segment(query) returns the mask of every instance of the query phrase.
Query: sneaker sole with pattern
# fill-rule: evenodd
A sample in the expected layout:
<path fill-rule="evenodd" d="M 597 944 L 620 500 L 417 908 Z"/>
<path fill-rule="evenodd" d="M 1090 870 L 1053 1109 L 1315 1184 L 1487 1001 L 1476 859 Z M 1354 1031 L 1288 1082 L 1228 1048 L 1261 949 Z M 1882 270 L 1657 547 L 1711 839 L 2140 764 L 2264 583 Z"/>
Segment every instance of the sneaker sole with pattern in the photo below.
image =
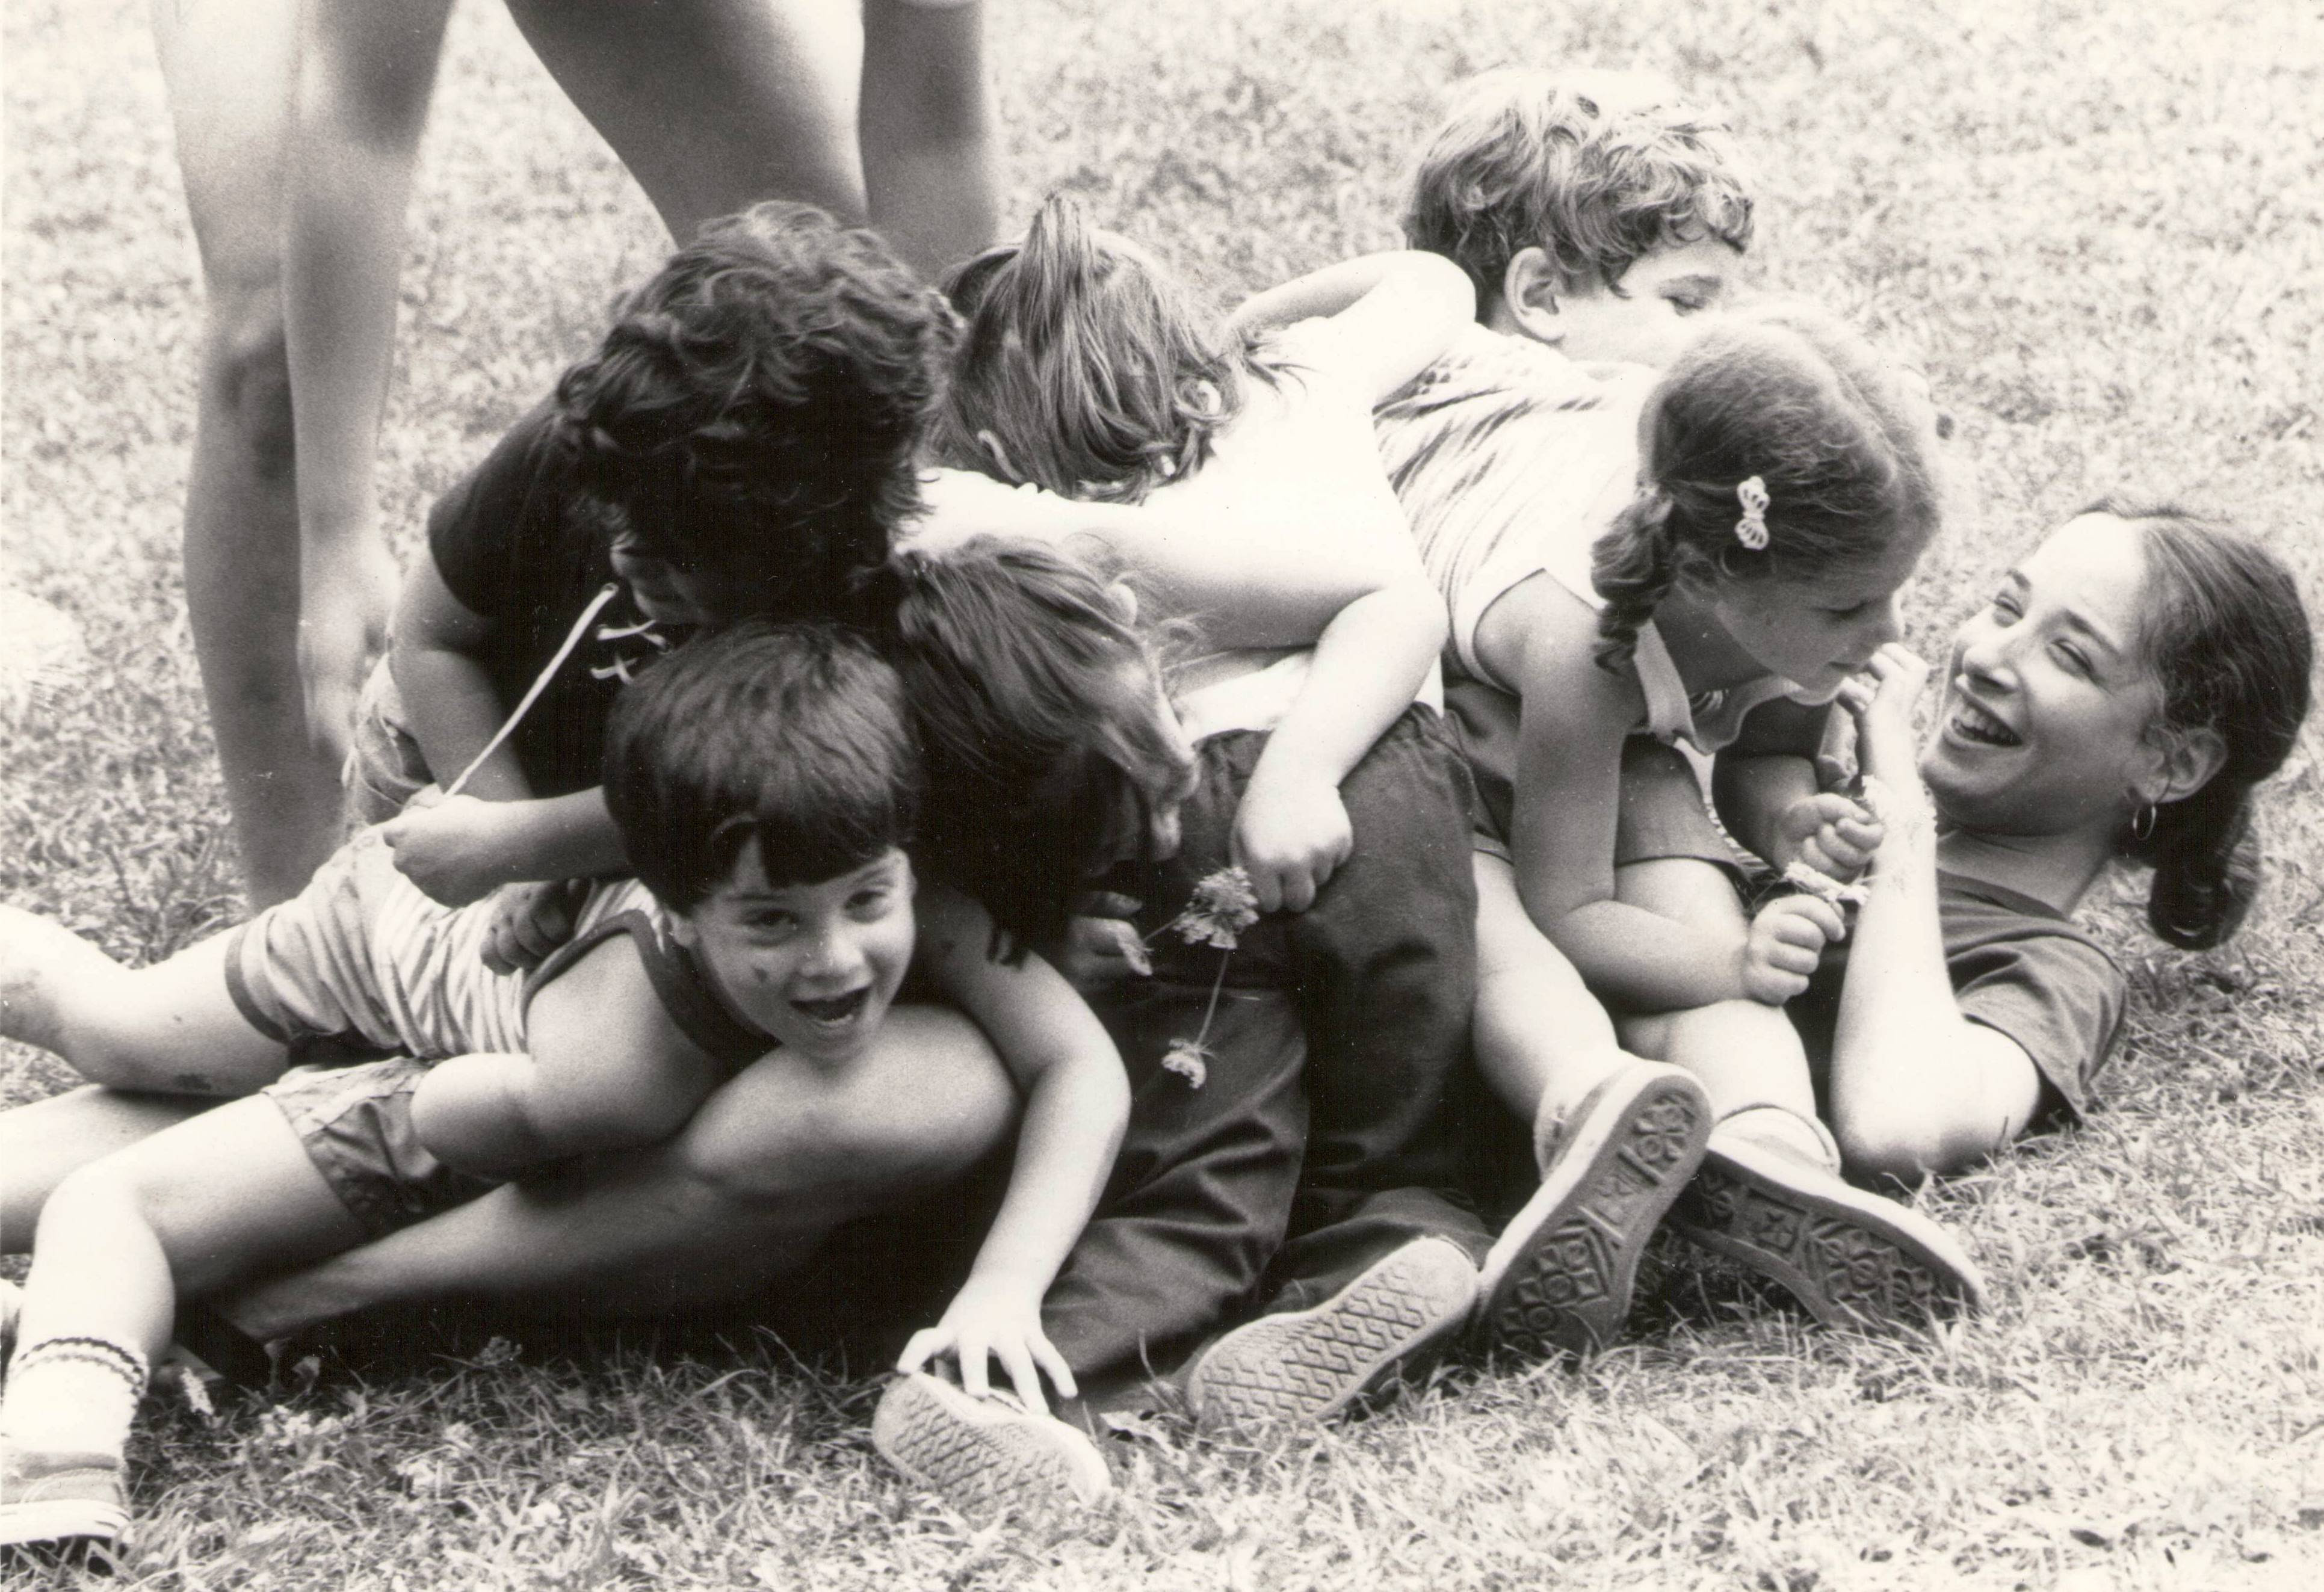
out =
<path fill-rule="evenodd" d="M 990 1514 L 1009 1507 L 1028 1510 L 1091 1505 L 1112 1489 L 1106 1462 L 1087 1435 L 1061 1420 L 1027 1412 L 994 1399 L 979 1399 L 941 1378 L 913 1373 L 892 1383 L 879 1402 L 872 1425 L 874 1448 L 898 1469 L 965 1513 Z"/>
<path fill-rule="evenodd" d="M 1656 1063 L 1641 1063 L 1609 1079 L 1574 1126 L 1538 1190 L 1507 1226 L 1483 1265 L 1476 1335 L 1493 1347 L 1535 1359 L 1600 1348 L 1616 1339 L 1628 1319 L 1640 1255 L 1702 1160 L 1712 1121 L 1708 1098 L 1690 1074 Z"/>
<path fill-rule="evenodd" d="M 1447 1240 L 1415 1239 L 1384 1258 L 1330 1299 L 1310 1309 L 1266 1316 L 1225 1334 L 1198 1357 L 1186 1380 L 1188 1402 L 1198 1426 L 1205 1430 L 1248 1431 L 1284 1423 L 1321 1422 L 1399 1376 L 1416 1370 L 1470 1319 L 1476 1299 L 1477 1272 L 1466 1255 Z"/>
<path fill-rule="evenodd" d="M 1824 1325 L 1882 1331 L 1983 1310 L 1987 1296 L 1980 1273 L 1958 1243 L 1932 1220 L 1896 1202 L 1854 1188 L 1831 1174 L 1818 1173 L 1777 1152 L 1739 1140 L 1711 1146 L 1695 1178 L 1671 1213 L 1672 1225 L 1686 1238 L 1778 1283 Z"/>

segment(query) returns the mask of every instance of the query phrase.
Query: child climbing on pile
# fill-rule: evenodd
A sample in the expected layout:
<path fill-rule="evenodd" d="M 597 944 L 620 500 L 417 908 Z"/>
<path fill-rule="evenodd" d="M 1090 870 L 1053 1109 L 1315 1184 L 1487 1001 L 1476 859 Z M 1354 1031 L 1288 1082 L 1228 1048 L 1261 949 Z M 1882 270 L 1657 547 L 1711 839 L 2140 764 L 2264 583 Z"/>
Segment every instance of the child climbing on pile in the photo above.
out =
<path fill-rule="evenodd" d="M 1817 792 L 1812 759 L 1833 693 L 1898 634 L 1895 597 L 1940 524 L 1934 420 L 1923 387 L 1825 313 L 1782 301 L 1713 317 L 1750 235 L 1751 202 L 1724 127 L 1648 77 L 1582 73 L 1495 75 L 1472 85 L 1423 159 L 1406 219 L 1407 240 L 1463 264 L 1480 317 L 1445 357 L 1379 410 L 1379 444 L 1425 560 L 1450 610 L 1456 680 L 1447 689 L 1483 798 L 1479 886 L 1494 944 L 1524 942 L 1518 907 L 1577 972 L 1523 991 L 1489 977 L 1480 990 L 1480 1058 L 1505 1100 L 1530 1120 L 1545 1174 L 1578 1144 L 1596 1146 L 1600 1239 L 1534 1247 L 1487 1304 L 1502 1338 L 1526 1348 L 1590 1341 L 1627 1310 L 1630 1263 L 1668 1206 L 1680 1230 L 1778 1281 L 1821 1320 L 1877 1326 L 1977 1302 L 1982 1284 L 1960 1247 L 1923 1216 L 1846 1185 L 1797 1038 L 1782 1011 L 1844 926 L 1835 908 L 1811 893 L 1748 898 L 1743 861 L 1714 823 L 1681 745 L 1711 757 L 1729 829 L 1779 871 L 1796 861 L 1842 873 L 1860 866 L 1880 833 L 1846 798 Z M 1676 1068 L 1646 1070 L 1602 1045 L 1550 1053 L 1522 1033 L 1594 1027 L 1602 1000 L 1629 1050 Z M 1706 1094 L 1710 1135 L 1675 1121 Z M 1671 1131 L 1649 1133 L 1640 1100 L 1657 1100 Z"/>
<path fill-rule="evenodd" d="M 964 896 L 917 883 L 909 856 L 922 781 L 917 732 L 896 674 L 861 640 L 831 627 L 744 625 L 687 646 L 623 694 L 608 724 L 605 798 L 639 879 L 591 890 L 575 938 L 530 977 L 488 970 L 477 952 L 493 911 L 433 903 L 392 866 L 379 830 L 356 837 L 293 899 L 149 969 L 124 970 L 60 927 L 8 908 L 0 919 L 0 1009 L 8 1036 L 42 1044 L 104 1081 L 262 1090 L 93 1157 L 46 1192 L 0 1412 L 0 1551 L 117 1553 L 126 1524 L 121 1453 L 150 1365 L 170 1338 L 176 1302 L 351 1248 L 478 1196 L 498 1180 L 555 1160 L 667 1137 L 715 1090 L 744 1072 L 831 1143 L 804 1146 L 791 1205 L 741 1254 L 703 1263 L 764 1276 L 802 1262 L 832 1227 L 873 1204 L 945 1180 L 987 1153 L 1023 1101 L 1016 1161 L 998 1217 L 946 1321 L 957 1338 L 1023 1376 L 1057 1359 L 1040 1334 L 1038 1306 L 1111 1169 L 1128 1101 L 1118 1053 L 1079 996 L 1037 957 L 996 958 L 992 920 Z M 342 1036 L 401 1055 L 350 1067 L 283 1069 L 300 1040 Z M 7 1127 L 97 1121 L 101 1095 L 25 1107 Z M 910 974 L 914 989 L 958 1007 L 992 1051 L 939 1013 L 892 1009 Z M 1008 1079 L 975 1089 L 993 1052 Z"/>
<path fill-rule="evenodd" d="M 1151 1377 L 1176 1373 L 1199 1424 L 1216 1431 L 1327 1416 L 1424 1357 L 1467 1323 L 1489 1236 L 1465 1193 L 1458 1128 L 1474 969 L 1467 778 L 1434 703 L 1443 617 L 1414 556 L 1370 440 L 1369 409 L 1437 356 L 1470 307 L 1459 274 L 1424 255 L 1383 261 L 1373 290 L 1331 316 L 1250 344 L 1206 322 L 1151 254 L 1088 225 L 1071 201 L 1052 199 L 1021 243 L 971 260 L 949 286 L 968 326 L 937 437 L 945 458 L 1025 485 L 1023 518 L 1121 564 L 1148 599 L 1144 621 L 1193 626 L 1218 649 L 1175 671 L 1173 715 L 1193 744 L 1192 784 L 1174 826 L 1113 879 L 1150 966 L 1092 996 L 1129 1058 L 1136 1093 L 1127 1146 L 1099 1213 L 1044 1307 L 1045 1327 L 1077 1376 L 1083 1413 L 1144 1402 Z M 978 1501 L 1101 1484 L 1105 1471 L 1074 1428 L 916 1375 L 883 1401 L 882 1451 L 946 1495 Z M 946 658 L 982 644 L 991 678 L 1045 677 L 1044 653 L 1082 655 L 1053 611 L 1004 612 Z M 933 1337 L 905 1357 L 910 1371 L 945 1347 Z M 1351 570 L 1378 572 L 1369 590 L 1338 586 Z M 1030 819 L 992 827 L 1012 836 L 1041 827 Z"/>

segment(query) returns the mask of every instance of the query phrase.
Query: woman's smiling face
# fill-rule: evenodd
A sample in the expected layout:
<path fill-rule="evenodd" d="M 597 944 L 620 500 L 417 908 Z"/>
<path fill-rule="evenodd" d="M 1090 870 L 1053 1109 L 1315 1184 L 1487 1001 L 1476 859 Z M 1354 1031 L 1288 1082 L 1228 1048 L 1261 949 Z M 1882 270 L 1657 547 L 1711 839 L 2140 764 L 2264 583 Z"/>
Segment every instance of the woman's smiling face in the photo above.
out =
<path fill-rule="evenodd" d="M 2091 824 L 2119 825 L 2141 803 L 2140 785 L 2154 778 L 2162 756 L 2152 732 L 2161 716 L 2163 696 L 2144 652 L 2146 560 L 2136 528 L 2109 514 L 2090 512 L 2059 528 L 2002 580 L 1989 603 L 1958 630 L 1935 732 L 1923 754 L 1920 769 L 1946 820 L 1964 827 L 2002 833 L 2048 835 Z"/>

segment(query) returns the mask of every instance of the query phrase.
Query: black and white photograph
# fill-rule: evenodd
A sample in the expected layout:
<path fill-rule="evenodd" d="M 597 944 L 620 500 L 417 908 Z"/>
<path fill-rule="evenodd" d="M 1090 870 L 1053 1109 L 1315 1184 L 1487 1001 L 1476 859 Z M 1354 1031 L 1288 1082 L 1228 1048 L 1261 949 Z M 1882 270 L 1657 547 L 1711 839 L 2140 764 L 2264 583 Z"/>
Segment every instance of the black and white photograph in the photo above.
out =
<path fill-rule="evenodd" d="M 2285 1592 L 2324 1585 L 2324 731 L 2311 715 L 2324 562 L 2324 6 L 2262 0 L 0 0 L 0 1585 L 193 1592 L 656 1590 Z"/>

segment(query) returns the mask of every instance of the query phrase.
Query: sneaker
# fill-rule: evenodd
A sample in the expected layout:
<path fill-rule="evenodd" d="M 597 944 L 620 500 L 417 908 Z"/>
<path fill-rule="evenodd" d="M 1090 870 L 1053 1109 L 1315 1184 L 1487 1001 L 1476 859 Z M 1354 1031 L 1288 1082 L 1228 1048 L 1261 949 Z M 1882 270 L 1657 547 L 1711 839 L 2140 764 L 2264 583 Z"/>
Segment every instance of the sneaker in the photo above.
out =
<path fill-rule="evenodd" d="M 1935 1318 L 1981 1311 L 1986 1291 L 1978 1270 L 1954 1239 L 1932 1219 L 1896 1202 L 1854 1188 L 1788 1150 L 1723 1129 L 1714 1134 L 1697 1176 L 1672 1210 L 1671 1224 L 1688 1239 L 1777 1282 L 1824 1325 L 1878 1331 L 1923 1324 Z"/>
<path fill-rule="evenodd" d="M 1647 1241 L 1701 1162 L 1711 1130 L 1711 1110 L 1701 1085 L 1684 1070 L 1657 1063 L 1638 1061 L 1591 1090 L 1555 1130 L 1545 1123 L 1545 1153 L 1540 1187 L 1506 1228 L 1483 1264 L 1475 1332 L 1489 1344 L 1534 1359 L 1600 1348 L 1614 1340 L 1628 1320 L 1639 1258 Z"/>
<path fill-rule="evenodd" d="M 119 1459 L 109 1455 L 32 1453 L 0 1446 L 0 1566 L 13 1561 L 77 1562 L 107 1572 L 117 1569 L 123 1559 L 128 1518 Z"/>
<path fill-rule="evenodd" d="M 1062 1420 L 1031 1412 L 1002 1394 L 979 1398 L 939 1377 L 916 1373 L 895 1379 L 881 1397 L 872 1423 L 873 1446 L 899 1470 L 966 1514 L 992 1514 L 1010 1506 L 1028 1511 L 1093 1505 L 1112 1489 L 1108 1464 L 1085 1432 Z"/>
<path fill-rule="evenodd" d="M 1197 1425 L 1208 1431 L 1250 1431 L 1277 1423 L 1321 1422 L 1390 1381 L 1421 1368 L 1431 1353 L 1466 1323 L 1474 1308 L 1478 1280 L 1475 1267 L 1459 1247 L 1443 1238 L 1422 1237 L 1395 1250 L 1328 1300 L 1307 1310 L 1266 1315 L 1221 1337 L 1196 1358 L 1185 1379 L 1188 1400 Z"/>

